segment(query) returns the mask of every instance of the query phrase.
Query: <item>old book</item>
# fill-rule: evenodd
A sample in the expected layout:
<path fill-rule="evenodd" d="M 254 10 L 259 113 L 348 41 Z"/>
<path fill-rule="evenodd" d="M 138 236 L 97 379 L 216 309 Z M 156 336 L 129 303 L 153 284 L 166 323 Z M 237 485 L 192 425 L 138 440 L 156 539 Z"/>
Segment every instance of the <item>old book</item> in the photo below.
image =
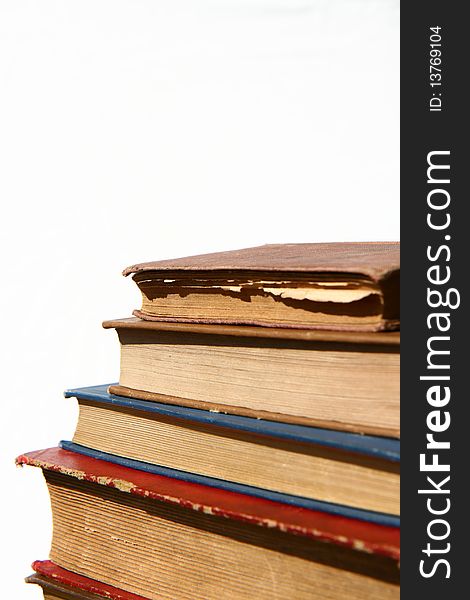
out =
<path fill-rule="evenodd" d="M 44 600 L 101 600 L 104 598 L 108 600 L 147 600 L 146 598 L 102 583 L 93 579 L 79 575 L 55 565 L 52 561 L 47 560 L 43 561 L 35 561 L 31 567 L 36 571 L 25 579 L 26 583 L 35 584 L 41 587 L 43 591 Z"/>
<path fill-rule="evenodd" d="M 178 478 L 264 497 L 268 491 L 275 492 L 269 497 L 298 505 L 309 504 L 327 511 L 380 521 L 386 517 L 376 513 L 399 514 L 400 477 L 399 470 L 399 440 L 375 437 L 262 420 L 120 397 L 108 394 L 104 385 L 66 391 L 66 397 L 77 397 L 79 405 L 79 418 L 73 442 L 60 442 L 63 448 L 153 472 L 167 474 Z"/>
<path fill-rule="evenodd" d="M 119 385 L 110 387 L 112 393 L 136 398 L 267 419 L 375 435 L 399 437 L 399 332 L 363 333 L 294 330 L 239 326 L 204 325 L 152 322 L 133 318 L 104 322 L 104 328 L 116 328 L 121 344 L 121 365 Z"/>
<path fill-rule="evenodd" d="M 397 599 L 399 595 L 399 531 L 395 528 L 345 518 L 135 470 L 59 449 L 51 449 L 19 456 L 17 464 L 30 464 L 42 468 L 50 492 L 54 526 L 50 560 L 64 569 L 149 599 L 243 599 L 247 598 L 274 599 L 362 600 L 366 598 Z"/>
<path fill-rule="evenodd" d="M 124 275 L 132 275 L 142 294 L 142 308 L 133 314 L 145 319 L 184 322 L 237 324 L 314 329 L 328 329 L 362 331 L 375 331 L 399 328 L 399 243 L 359 242 L 355 243 L 281 244 L 133 265 L 124 270 Z"/>

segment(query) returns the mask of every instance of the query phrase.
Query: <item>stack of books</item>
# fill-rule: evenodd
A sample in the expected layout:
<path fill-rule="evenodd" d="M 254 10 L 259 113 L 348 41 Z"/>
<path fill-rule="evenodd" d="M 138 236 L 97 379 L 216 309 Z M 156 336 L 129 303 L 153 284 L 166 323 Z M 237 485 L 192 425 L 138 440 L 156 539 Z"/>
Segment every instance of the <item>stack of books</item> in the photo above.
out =
<path fill-rule="evenodd" d="M 136 265 L 127 269 L 142 292 L 142 306 L 132 317 L 104 322 L 104 328 L 116 330 L 121 347 L 120 383 L 69 390 L 65 393 L 79 402 L 79 418 L 73 441 L 62 441 L 58 447 L 21 455 L 16 462 L 42 468 L 50 492 L 54 529 L 50 560 L 33 562 L 34 573 L 26 581 L 41 585 L 46 599 L 86 598 L 137 599 L 335 599 L 399 598 L 399 247 L 398 243 L 274 244 L 256 248 Z"/>

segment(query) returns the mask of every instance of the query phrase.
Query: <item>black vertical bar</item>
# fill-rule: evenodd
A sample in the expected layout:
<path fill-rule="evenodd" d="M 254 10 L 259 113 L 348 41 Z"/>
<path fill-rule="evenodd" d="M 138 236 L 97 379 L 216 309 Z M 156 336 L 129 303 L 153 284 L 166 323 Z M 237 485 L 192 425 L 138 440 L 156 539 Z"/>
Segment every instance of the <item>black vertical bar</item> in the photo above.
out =
<path fill-rule="evenodd" d="M 470 200 L 464 184 L 469 153 L 465 143 L 470 121 L 465 98 L 469 68 L 467 63 L 469 32 L 463 2 L 426 0 L 401 3 L 401 284 L 402 364 L 401 368 L 402 452 L 402 559 L 401 564 L 402 598 L 444 599 L 449 600 L 470 596 L 467 580 L 469 565 L 470 500 L 467 489 L 470 485 L 470 395 L 464 384 L 464 372 L 470 370 L 469 331 L 467 306 L 470 254 L 470 226 L 466 216 Z M 420 464 L 420 454 L 428 466 L 434 459 L 442 470 L 448 464 L 449 470 L 426 471 Z M 427 436 L 432 434 L 434 442 L 450 443 L 450 448 L 434 447 Z M 428 161 L 451 168 L 432 169 L 427 177 Z M 439 305 L 439 291 L 443 299 L 448 298 L 450 306 Z M 450 351 L 449 354 L 430 354 L 430 350 Z M 450 377 L 433 380 L 419 377 Z M 451 398 L 446 402 L 447 391 Z"/>

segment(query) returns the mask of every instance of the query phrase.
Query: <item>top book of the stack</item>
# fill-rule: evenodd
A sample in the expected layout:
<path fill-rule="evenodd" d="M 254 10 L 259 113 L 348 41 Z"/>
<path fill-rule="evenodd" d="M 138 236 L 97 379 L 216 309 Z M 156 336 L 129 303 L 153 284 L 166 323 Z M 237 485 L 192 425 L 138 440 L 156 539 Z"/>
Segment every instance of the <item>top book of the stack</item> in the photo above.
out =
<path fill-rule="evenodd" d="M 138 264 L 125 268 L 124 275 L 132 275 L 142 294 L 143 302 L 140 310 L 134 311 L 134 315 L 145 320 L 240 325 L 304 329 L 324 329 L 342 331 L 382 331 L 399 329 L 399 298 L 400 246 L 398 242 L 357 242 L 353 243 L 317 243 L 268 245 L 240 250 L 201 255 L 191 257 Z"/>

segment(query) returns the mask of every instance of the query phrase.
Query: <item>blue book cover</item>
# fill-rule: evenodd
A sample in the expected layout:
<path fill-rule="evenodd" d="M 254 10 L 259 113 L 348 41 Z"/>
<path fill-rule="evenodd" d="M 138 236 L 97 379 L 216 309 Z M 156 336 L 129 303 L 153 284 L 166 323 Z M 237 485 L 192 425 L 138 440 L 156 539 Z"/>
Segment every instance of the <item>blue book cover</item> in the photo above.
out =
<path fill-rule="evenodd" d="M 314 444 L 384 459 L 393 462 L 400 462 L 400 443 L 398 439 L 372 436 L 279 422 L 184 407 L 112 395 L 108 393 L 108 387 L 114 384 L 105 384 L 67 390 L 64 395 L 103 404 L 123 407 L 210 425 L 243 431 L 266 436 L 310 444 Z"/>
<path fill-rule="evenodd" d="M 234 430 L 286 441 L 330 448 L 366 457 L 374 457 L 393 464 L 399 462 L 399 440 L 348 433 L 225 414 L 110 395 L 107 390 L 108 384 L 68 390 L 64 393 L 66 397 L 72 397 L 104 407 L 119 407 L 166 418 L 173 418 L 188 421 L 188 427 L 195 423 L 227 429 L 228 433 Z M 139 470 L 217 488 L 246 494 L 300 507 L 323 511 L 328 513 L 394 527 L 399 526 L 399 517 L 373 510 L 369 510 L 268 489 L 184 470 L 122 456 L 69 441 L 61 441 L 61 448 L 81 454 Z"/>

